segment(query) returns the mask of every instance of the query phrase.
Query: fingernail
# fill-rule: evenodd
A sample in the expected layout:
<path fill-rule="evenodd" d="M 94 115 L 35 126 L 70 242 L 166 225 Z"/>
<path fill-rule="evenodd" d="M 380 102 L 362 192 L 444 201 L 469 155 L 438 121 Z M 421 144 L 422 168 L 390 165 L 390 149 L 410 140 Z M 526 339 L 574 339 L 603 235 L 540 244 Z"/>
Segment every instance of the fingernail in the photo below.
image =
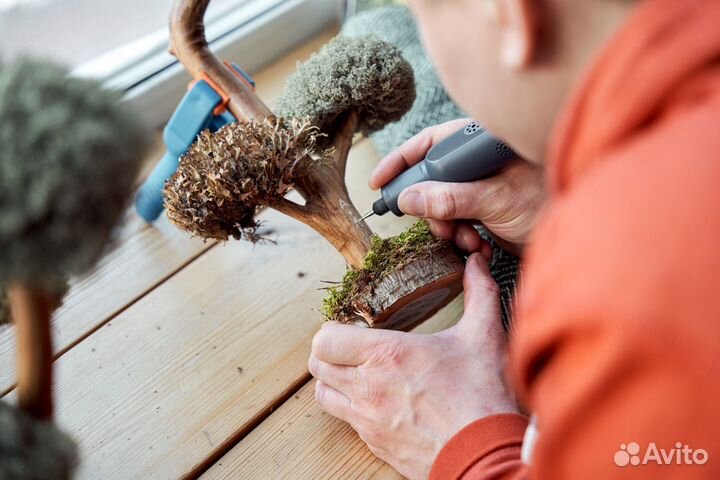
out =
<path fill-rule="evenodd" d="M 415 216 L 419 216 L 421 217 L 425 215 L 425 203 L 423 194 L 415 191 L 405 191 L 400 194 L 398 201 L 398 206 L 404 213 Z"/>

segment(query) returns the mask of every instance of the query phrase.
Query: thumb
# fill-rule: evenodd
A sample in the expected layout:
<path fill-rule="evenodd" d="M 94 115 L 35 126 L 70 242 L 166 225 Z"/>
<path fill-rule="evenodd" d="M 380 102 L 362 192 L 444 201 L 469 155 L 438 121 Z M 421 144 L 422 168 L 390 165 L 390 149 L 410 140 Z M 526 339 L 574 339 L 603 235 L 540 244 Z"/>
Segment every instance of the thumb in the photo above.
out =
<path fill-rule="evenodd" d="M 474 220 L 483 220 L 488 214 L 494 203 L 484 201 L 488 197 L 483 181 L 460 183 L 430 181 L 416 184 L 405 189 L 398 198 L 398 206 L 404 213 L 414 216 L 439 220 L 469 219 Z"/>
<path fill-rule="evenodd" d="M 504 347 L 506 339 L 502 324 L 500 304 L 500 291 L 498 285 L 491 276 L 487 262 L 481 254 L 475 253 L 468 258 L 465 269 L 463 281 L 464 291 L 464 312 L 462 317 L 456 325 L 464 337 L 481 340 L 483 344 L 488 343 L 496 347 Z"/>

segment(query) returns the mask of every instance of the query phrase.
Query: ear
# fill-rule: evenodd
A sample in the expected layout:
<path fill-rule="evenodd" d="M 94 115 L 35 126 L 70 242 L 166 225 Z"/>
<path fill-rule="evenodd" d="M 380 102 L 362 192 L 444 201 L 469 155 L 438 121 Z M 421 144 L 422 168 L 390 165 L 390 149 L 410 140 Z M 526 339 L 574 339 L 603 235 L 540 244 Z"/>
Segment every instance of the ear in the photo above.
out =
<path fill-rule="evenodd" d="M 517 70 L 527 68 L 533 60 L 537 38 L 535 13 L 533 5 L 536 0 L 495 0 L 498 7 L 498 19 L 500 30 L 500 56 L 501 62 L 509 68 Z"/>

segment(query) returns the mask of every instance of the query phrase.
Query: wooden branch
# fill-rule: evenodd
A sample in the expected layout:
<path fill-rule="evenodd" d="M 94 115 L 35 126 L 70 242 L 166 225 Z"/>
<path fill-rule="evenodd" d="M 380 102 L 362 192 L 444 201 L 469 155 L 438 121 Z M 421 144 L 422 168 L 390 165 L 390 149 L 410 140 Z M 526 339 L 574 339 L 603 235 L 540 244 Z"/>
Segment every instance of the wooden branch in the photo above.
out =
<path fill-rule="evenodd" d="M 336 167 L 344 185 L 347 159 L 352 146 L 352 142 L 355 131 L 359 122 L 359 117 L 357 111 L 351 111 L 347 116 L 341 127 L 338 131 L 334 140 L 335 153 L 334 154 Z"/>
<path fill-rule="evenodd" d="M 281 197 L 270 201 L 268 206 L 280 212 L 306 224 L 308 223 L 308 219 L 311 214 L 306 207 L 283 197 Z"/>
<path fill-rule="evenodd" d="M 24 284 L 14 284 L 9 287 L 8 292 L 13 320 L 16 326 L 17 338 L 17 392 L 18 404 L 21 409 L 33 417 L 44 420 L 49 420 L 52 416 L 52 347 L 50 325 L 51 310 L 51 301 L 45 294 Z"/>
<path fill-rule="evenodd" d="M 178 0 L 175 4 L 170 19 L 170 53 L 177 57 L 191 75 L 197 79 L 204 71 L 230 98 L 228 107 L 239 121 L 248 121 L 252 119 L 263 121 L 272 115 L 271 110 L 263 103 L 250 86 L 239 78 L 210 51 L 205 36 L 204 30 L 203 17 L 210 0 Z"/>
<path fill-rule="evenodd" d="M 356 209 L 349 197 L 344 181 L 335 165 L 328 165 L 324 167 L 312 169 L 306 178 L 302 179 L 296 184 L 296 188 L 303 194 L 307 202 L 305 207 L 310 213 L 305 223 L 309 225 L 326 238 L 344 257 L 347 263 L 356 269 L 361 267 L 363 259 L 369 250 L 371 245 L 372 232 L 364 221 L 360 221 L 361 215 Z"/>

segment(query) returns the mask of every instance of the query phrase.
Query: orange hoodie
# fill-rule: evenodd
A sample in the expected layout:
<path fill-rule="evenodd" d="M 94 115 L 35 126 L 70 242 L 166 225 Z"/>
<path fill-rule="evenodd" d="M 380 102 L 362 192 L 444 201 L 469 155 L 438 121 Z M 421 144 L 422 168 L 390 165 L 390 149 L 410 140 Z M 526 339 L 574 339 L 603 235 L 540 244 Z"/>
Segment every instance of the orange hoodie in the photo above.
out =
<path fill-rule="evenodd" d="M 552 194 L 528 253 L 517 324 L 511 342 L 511 374 L 521 397 L 538 420 L 523 445 L 524 461 L 519 456 L 527 421 L 517 414 L 483 418 L 462 430 L 441 451 L 430 474 L 432 479 L 529 478 L 543 479 L 666 478 L 720 478 L 720 0 L 644 0 L 599 56 L 564 113 L 550 149 L 548 171 Z"/>

